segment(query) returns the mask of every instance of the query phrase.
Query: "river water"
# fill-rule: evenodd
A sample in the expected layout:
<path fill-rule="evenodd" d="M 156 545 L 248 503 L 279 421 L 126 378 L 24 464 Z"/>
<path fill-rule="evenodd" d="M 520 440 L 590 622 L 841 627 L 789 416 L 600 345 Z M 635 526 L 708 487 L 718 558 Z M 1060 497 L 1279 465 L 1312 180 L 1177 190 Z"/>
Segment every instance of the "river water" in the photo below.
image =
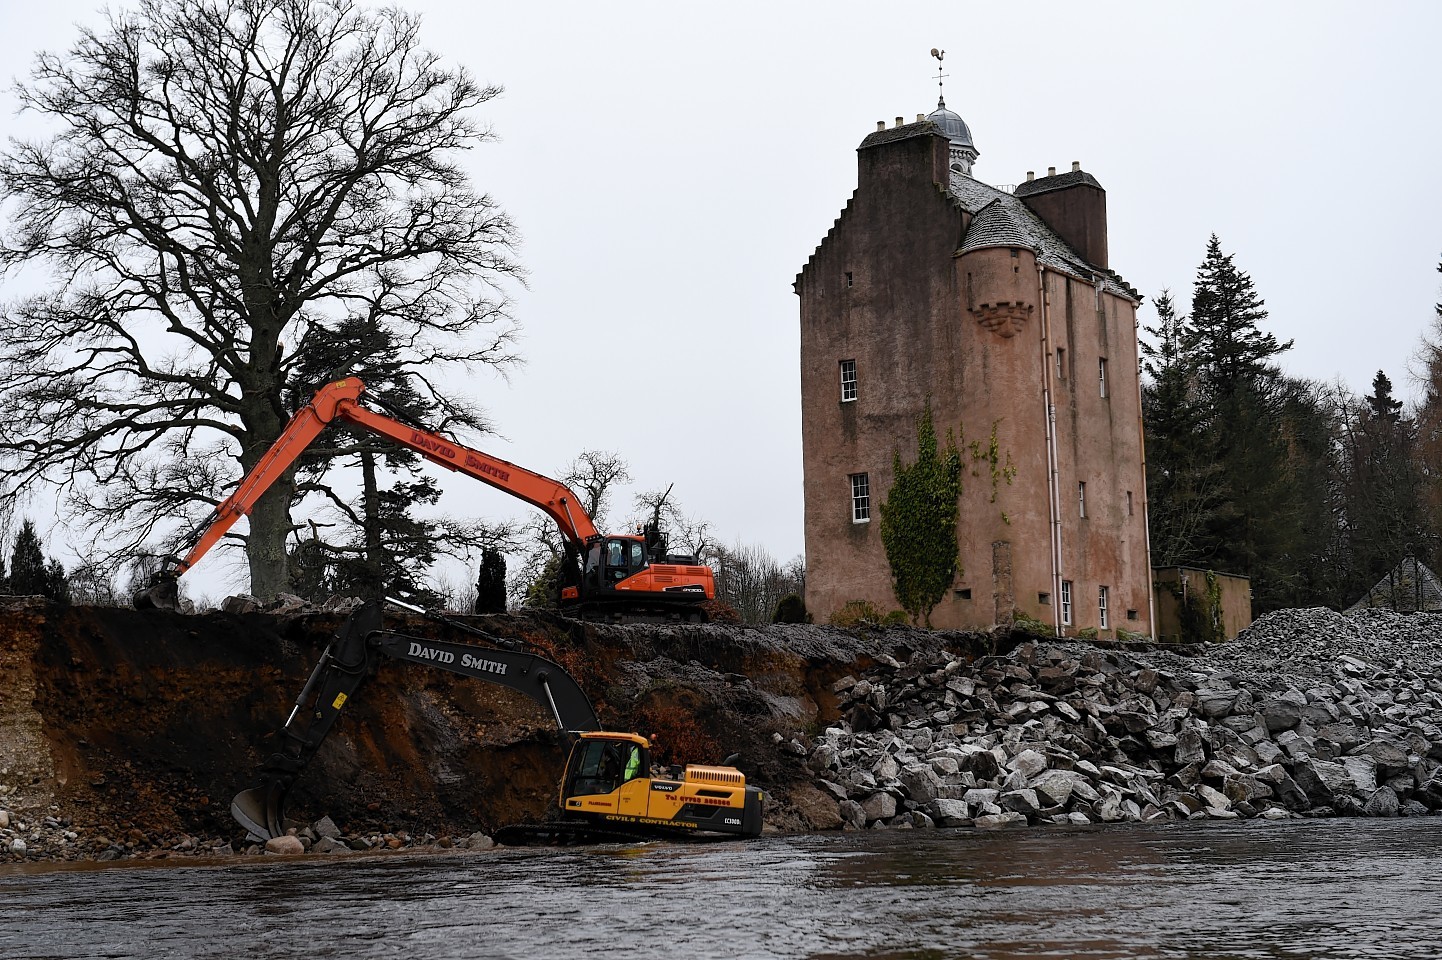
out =
<path fill-rule="evenodd" d="M 479 958 L 900 958 L 1418 958 L 1442 958 L 1442 818 L 1425 819 L 1204 823 L 983 833 L 968 830 L 894 831 L 775 837 L 748 842 L 628 845 L 375 856 L 231 859 L 222 864 L 166 861 L 140 865 L 0 867 L 0 958 L 406 958 L 412 960 Z"/>

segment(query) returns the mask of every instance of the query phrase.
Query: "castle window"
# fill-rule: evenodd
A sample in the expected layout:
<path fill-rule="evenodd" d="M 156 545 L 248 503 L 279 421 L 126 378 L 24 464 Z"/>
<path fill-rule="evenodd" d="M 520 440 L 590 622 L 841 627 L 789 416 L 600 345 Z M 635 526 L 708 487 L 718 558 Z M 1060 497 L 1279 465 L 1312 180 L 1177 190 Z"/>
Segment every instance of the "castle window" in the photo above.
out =
<path fill-rule="evenodd" d="M 841 402 L 848 402 L 857 400 L 857 388 L 856 361 L 852 359 L 840 361 L 841 395 Z"/>
<path fill-rule="evenodd" d="M 845 272 L 845 277 L 846 285 L 848 288 L 853 286 L 853 275 L 851 271 Z"/>
<path fill-rule="evenodd" d="M 1045 605 L 1049 606 L 1051 603 L 1051 594 L 1048 592 L 1038 592 L 1038 601 L 1039 605 Z"/>
<path fill-rule="evenodd" d="M 1107 364 L 1106 358 L 1099 358 L 1099 380 L 1100 396 L 1105 399 L 1108 395 Z"/>
<path fill-rule="evenodd" d="M 1127 512 L 1128 516 L 1132 516 L 1134 512 L 1133 507 L 1133 496 L 1132 491 L 1126 491 L 1126 496 Z"/>
<path fill-rule="evenodd" d="M 958 588 L 953 592 L 957 599 L 964 600 L 972 600 L 972 593 L 971 588 Z"/>
<path fill-rule="evenodd" d="M 1059 380 L 1066 380 L 1065 361 L 1065 348 L 1057 348 L 1056 352 L 1057 368 L 1057 374 Z"/>
<path fill-rule="evenodd" d="M 1078 492 L 1079 517 L 1086 518 L 1087 514 L 1086 493 L 1086 486 L 1085 482 L 1078 482 L 1077 488 Z"/>
<path fill-rule="evenodd" d="M 1135 621 L 1139 620 L 1139 614 L 1137 609 L 1128 609 L 1126 612 L 1126 617 L 1128 621 Z"/>
<path fill-rule="evenodd" d="M 852 510 L 852 523 L 858 523 L 869 522 L 870 516 L 869 489 L 869 475 L 864 473 L 850 475 Z"/>
<path fill-rule="evenodd" d="M 1108 596 L 1109 592 L 1107 586 L 1099 586 L 1099 627 L 1106 630 L 1109 626 L 1108 615 Z"/>
<path fill-rule="evenodd" d="M 1063 580 L 1061 583 L 1061 604 L 1062 624 L 1068 626 L 1072 625 L 1072 581 Z"/>

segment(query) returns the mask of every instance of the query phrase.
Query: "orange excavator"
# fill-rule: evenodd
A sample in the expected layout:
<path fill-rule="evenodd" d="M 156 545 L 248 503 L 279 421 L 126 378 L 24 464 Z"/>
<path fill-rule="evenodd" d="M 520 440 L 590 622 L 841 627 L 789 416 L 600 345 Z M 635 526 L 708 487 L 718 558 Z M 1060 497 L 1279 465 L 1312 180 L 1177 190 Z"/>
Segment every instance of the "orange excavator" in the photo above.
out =
<path fill-rule="evenodd" d="M 134 597 L 136 607 L 174 609 L 178 602 L 178 578 L 196 565 L 329 425 L 339 422 L 387 438 L 437 464 L 490 485 L 539 508 L 556 522 L 565 539 L 565 553 L 559 578 L 559 608 L 570 615 L 595 619 L 705 621 L 704 602 L 716 596 L 712 571 L 693 556 L 668 554 L 657 522 L 650 523 L 638 534 L 601 535 L 573 492 L 561 482 L 465 446 L 432 431 L 369 408 L 361 401 L 366 387 L 358 378 L 348 378 L 325 385 L 292 418 L 276 441 L 228 498 L 219 504 L 184 558 L 173 558 L 173 566 L 161 571 L 152 585 Z"/>

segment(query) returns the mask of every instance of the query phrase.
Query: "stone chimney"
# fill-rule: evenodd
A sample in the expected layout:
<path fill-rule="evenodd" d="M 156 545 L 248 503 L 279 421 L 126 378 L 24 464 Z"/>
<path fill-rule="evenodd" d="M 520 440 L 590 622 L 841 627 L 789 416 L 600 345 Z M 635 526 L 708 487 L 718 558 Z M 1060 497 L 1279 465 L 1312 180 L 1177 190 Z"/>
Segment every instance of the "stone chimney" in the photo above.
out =
<path fill-rule="evenodd" d="M 1073 161 L 1071 171 L 1057 175 L 1055 167 L 1049 167 L 1047 177 L 1028 180 L 1016 188 L 1014 195 L 1025 203 L 1060 237 L 1091 265 L 1102 269 L 1109 268 L 1105 191 L 1094 177 L 1081 169 L 1080 163 Z"/>

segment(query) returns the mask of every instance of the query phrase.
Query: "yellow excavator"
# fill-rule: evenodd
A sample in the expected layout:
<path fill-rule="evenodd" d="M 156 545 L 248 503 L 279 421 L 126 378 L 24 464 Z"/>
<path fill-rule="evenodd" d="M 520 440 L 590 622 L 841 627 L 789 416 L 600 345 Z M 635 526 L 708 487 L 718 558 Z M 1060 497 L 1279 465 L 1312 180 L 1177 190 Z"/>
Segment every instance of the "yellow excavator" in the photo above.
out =
<path fill-rule="evenodd" d="M 281 730 L 283 747 L 261 767 L 258 785 L 236 795 L 231 806 L 232 817 L 253 836 L 262 840 L 285 834 L 284 807 L 292 786 L 350 701 L 374 673 L 382 657 L 432 667 L 517 690 L 534 700 L 553 718 L 571 746 L 559 786 L 557 807 L 545 822 L 504 827 L 494 837 L 503 844 L 588 842 L 706 836 L 754 837 L 761 834 L 764 796 L 735 766 L 690 764 L 676 777 L 652 777 L 649 739 L 637 734 L 603 731 L 588 696 L 564 668 L 511 642 L 462 623 L 395 600 L 387 602 L 425 616 L 464 640 L 441 640 L 412 636 L 384 627 L 381 602 L 373 601 L 356 608 L 329 644 L 300 693 Z"/>

